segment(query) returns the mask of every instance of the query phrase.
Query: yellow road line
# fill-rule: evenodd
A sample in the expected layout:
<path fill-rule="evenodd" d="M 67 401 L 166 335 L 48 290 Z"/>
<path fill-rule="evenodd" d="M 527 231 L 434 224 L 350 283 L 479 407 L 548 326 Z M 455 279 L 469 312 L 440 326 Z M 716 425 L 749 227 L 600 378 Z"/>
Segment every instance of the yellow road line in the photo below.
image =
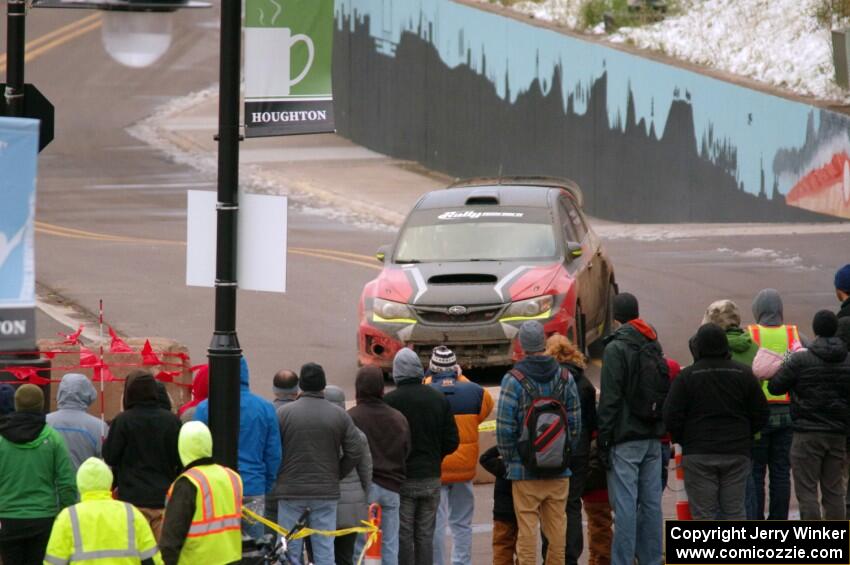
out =
<path fill-rule="evenodd" d="M 306 248 L 296 247 L 289 250 L 297 250 L 307 252 L 314 252 L 330 254 L 370 261 L 376 261 L 375 256 L 366 255 L 342 251 L 328 249 Z"/>
<path fill-rule="evenodd" d="M 186 246 L 186 243 L 182 241 L 141 238 L 103 234 L 36 221 L 35 228 L 38 233 L 68 238 L 107 242 L 135 244 L 133 243 L 172 245 Z M 296 248 L 288 249 L 289 253 L 317 258 L 349 264 L 376 270 L 382 270 L 379 265 L 351 259 L 347 257 L 362 257 L 372 259 L 368 256 L 330 249 L 306 248 Z"/>
<path fill-rule="evenodd" d="M 59 46 L 80 36 L 99 28 L 102 24 L 102 18 L 101 14 L 92 14 L 68 24 L 32 40 L 26 44 L 25 55 L 25 61 L 29 61 Z M 0 71 L 4 71 L 6 67 L 6 53 L 0 56 Z"/>

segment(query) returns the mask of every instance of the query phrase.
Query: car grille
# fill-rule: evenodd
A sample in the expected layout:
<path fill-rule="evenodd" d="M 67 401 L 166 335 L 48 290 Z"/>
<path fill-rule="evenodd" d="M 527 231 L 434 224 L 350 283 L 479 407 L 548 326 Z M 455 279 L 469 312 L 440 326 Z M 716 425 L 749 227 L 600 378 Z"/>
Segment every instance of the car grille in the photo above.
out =
<path fill-rule="evenodd" d="M 465 324 L 486 323 L 497 320 L 504 307 L 503 305 L 485 305 L 483 306 L 469 306 L 466 314 L 456 315 L 448 313 L 449 307 L 413 306 L 414 310 L 421 321 L 425 323 L 442 324 Z"/>
<path fill-rule="evenodd" d="M 424 367 L 428 366 L 433 349 L 437 345 L 445 345 L 454 352 L 460 365 L 465 368 L 470 368 L 511 363 L 512 345 L 511 341 L 498 341 L 500 342 L 457 344 L 450 343 L 440 344 L 423 344 L 415 343 L 410 345 L 420 358 Z"/>

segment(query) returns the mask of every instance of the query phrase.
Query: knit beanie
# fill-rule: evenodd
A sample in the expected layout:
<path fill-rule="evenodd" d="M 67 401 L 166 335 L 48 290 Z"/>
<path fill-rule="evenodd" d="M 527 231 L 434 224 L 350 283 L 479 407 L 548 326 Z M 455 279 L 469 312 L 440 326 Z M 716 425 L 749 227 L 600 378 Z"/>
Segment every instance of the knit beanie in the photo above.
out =
<path fill-rule="evenodd" d="M 402 348 L 396 354 L 393 361 L 393 372 L 392 376 L 395 383 L 406 380 L 413 379 L 421 381 L 424 377 L 424 372 L 421 361 L 416 353 L 412 350 L 408 348 Z"/>
<path fill-rule="evenodd" d="M 39 413 L 44 411 L 44 396 L 40 387 L 32 384 L 22 384 L 15 393 L 14 402 L 16 412 L 30 412 Z"/>
<path fill-rule="evenodd" d="M 301 390 L 308 392 L 320 392 L 324 390 L 326 386 L 326 379 L 324 370 L 321 365 L 314 363 L 308 363 L 303 365 L 300 371 L 299 381 Z"/>
<path fill-rule="evenodd" d="M 639 307 L 638 302 L 635 296 L 629 293 L 620 293 L 614 297 L 613 304 L 613 316 L 615 320 L 621 323 L 626 323 L 635 319 L 639 318 Z"/>
<path fill-rule="evenodd" d="M 696 345 L 700 358 L 727 358 L 729 355 L 729 348 L 726 333 L 721 327 L 713 323 L 708 323 L 701 326 L 696 335 Z"/>
<path fill-rule="evenodd" d="M 708 306 L 703 319 L 703 324 L 710 323 L 714 323 L 720 327 L 725 331 L 735 327 L 740 327 L 741 319 L 737 305 L 732 300 L 720 300 L 714 302 Z"/>
<path fill-rule="evenodd" d="M 355 380 L 355 387 L 356 399 L 379 399 L 383 397 L 384 381 L 383 371 L 379 367 L 372 365 L 366 365 L 358 370 Z"/>
<path fill-rule="evenodd" d="M 836 289 L 844 291 L 850 293 L 850 263 L 842 267 L 836 272 L 834 284 Z"/>
<path fill-rule="evenodd" d="M 456 357 L 452 350 L 445 346 L 442 345 L 434 348 L 430 361 L 429 372 L 433 374 L 438 374 L 452 371 L 457 363 Z"/>
<path fill-rule="evenodd" d="M 540 353 L 546 350 L 546 338 L 543 326 L 538 322 L 534 320 L 524 321 L 520 327 L 519 334 L 519 340 L 521 348 L 525 354 Z"/>
<path fill-rule="evenodd" d="M 814 317 L 812 327 L 816 336 L 826 338 L 834 337 L 838 328 L 838 318 L 834 313 L 828 310 L 819 310 Z"/>

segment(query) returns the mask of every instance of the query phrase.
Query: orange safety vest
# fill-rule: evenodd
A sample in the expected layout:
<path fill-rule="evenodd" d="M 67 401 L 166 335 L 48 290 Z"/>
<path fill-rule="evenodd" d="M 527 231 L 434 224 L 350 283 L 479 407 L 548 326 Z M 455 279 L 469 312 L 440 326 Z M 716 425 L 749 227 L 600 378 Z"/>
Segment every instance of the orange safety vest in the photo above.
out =
<path fill-rule="evenodd" d="M 189 469 L 177 478 L 184 477 L 193 483 L 197 489 L 195 511 L 185 543 L 181 551 L 178 564 L 215 563 L 228 563 L 241 560 L 242 555 L 241 528 L 242 494 L 242 481 L 237 473 L 224 466 L 214 464 L 200 466 Z M 173 488 L 173 483 L 166 497 L 170 500 Z"/>
<path fill-rule="evenodd" d="M 748 331 L 755 343 L 760 347 L 776 352 L 774 353 L 783 354 L 789 350 L 795 342 L 799 342 L 799 335 L 796 325 L 786 325 L 775 327 L 762 326 L 754 324 L 748 326 Z M 770 393 L 767 387 L 768 383 L 765 379 L 761 384 L 768 403 L 775 404 L 786 404 L 790 403 L 790 394 L 778 395 L 774 395 Z"/>

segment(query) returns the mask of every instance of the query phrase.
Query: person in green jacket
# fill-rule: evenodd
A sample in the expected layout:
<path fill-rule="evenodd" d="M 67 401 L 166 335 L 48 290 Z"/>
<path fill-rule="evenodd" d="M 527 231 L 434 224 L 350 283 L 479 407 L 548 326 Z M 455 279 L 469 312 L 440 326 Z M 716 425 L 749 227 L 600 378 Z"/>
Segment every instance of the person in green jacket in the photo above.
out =
<path fill-rule="evenodd" d="M 0 557 L 5 564 L 33 565 L 42 564 L 54 519 L 61 510 L 77 502 L 77 492 L 73 470 L 67 448 L 61 435 L 45 423 L 44 396 L 40 388 L 31 384 L 24 384 L 14 393 L 15 412 L 6 417 L 0 425 L 0 532 Z"/>
<path fill-rule="evenodd" d="M 714 323 L 725 331 L 731 354 L 733 360 L 751 367 L 759 346 L 753 340 L 748 332 L 741 328 L 741 317 L 737 306 L 732 300 L 718 300 L 709 305 L 703 319 L 703 324 Z"/>

